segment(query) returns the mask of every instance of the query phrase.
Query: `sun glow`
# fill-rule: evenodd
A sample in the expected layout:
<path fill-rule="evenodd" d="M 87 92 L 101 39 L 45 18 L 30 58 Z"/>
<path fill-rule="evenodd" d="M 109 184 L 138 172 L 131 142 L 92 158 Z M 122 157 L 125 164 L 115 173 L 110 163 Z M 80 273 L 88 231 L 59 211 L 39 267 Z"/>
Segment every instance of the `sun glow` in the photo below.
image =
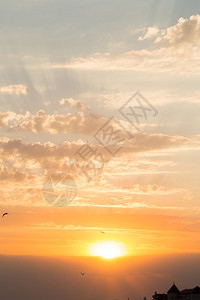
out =
<path fill-rule="evenodd" d="M 89 250 L 89 253 L 94 256 L 100 256 L 107 259 L 111 259 L 117 257 L 126 255 L 126 251 L 125 247 L 122 243 L 111 241 L 106 241 L 104 242 L 99 242 L 92 244 Z"/>

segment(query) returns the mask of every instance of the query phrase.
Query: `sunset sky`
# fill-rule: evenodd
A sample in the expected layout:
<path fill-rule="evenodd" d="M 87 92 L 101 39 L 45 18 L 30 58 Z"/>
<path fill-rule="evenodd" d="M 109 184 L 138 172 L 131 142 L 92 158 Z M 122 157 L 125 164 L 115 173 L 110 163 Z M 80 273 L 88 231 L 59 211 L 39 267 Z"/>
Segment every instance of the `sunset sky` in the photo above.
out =
<path fill-rule="evenodd" d="M 200 254 L 200 167 L 200 140 L 199 127 L 200 105 L 200 1 L 193 0 L 60 0 L 0 1 L 0 162 L 0 213 L 9 212 L 0 221 L 0 254 L 5 255 L 73 257 L 72 262 L 77 256 L 86 257 L 96 254 L 90 249 L 95 245 L 109 242 L 123 248 L 121 255 L 131 257 L 166 255 Z M 66 183 L 56 186 L 63 174 L 71 178 L 75 194 L 67 204 L 62 194 Z M 85 146 L 99 155 L 84 159 L 79 153 Z M 52 203 L 51 182 L 61 195 L 61 201 Z M 109 133 L 113 130 L 118 130 L 117 139 L 110 139 Z M 142 111 L 138 104 L 146 105 L 146 110 Z M 110 126 L 108 131 L 103 131 L 106 125 Z M 75 296 L 69 300 L 78 300 Z M 107 139 L 107 144 L 101 142 Z"/>

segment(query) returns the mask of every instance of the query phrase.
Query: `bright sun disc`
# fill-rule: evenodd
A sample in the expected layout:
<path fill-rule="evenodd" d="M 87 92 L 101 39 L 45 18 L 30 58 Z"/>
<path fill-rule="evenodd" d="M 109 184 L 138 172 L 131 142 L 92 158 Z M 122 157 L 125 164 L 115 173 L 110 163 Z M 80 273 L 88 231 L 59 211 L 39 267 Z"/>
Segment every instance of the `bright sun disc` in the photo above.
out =
<path fill-rule="evenodd" d="M 90 248 L 89 253 L 94 256 L 100 256 L 104 258 L 109 259 L 121 256 L 126 255 L 126 251 L 124 245 L 121 243 L 111 241 L 107 241 L 105 242 L 99 242 L 92 244 Z"/>

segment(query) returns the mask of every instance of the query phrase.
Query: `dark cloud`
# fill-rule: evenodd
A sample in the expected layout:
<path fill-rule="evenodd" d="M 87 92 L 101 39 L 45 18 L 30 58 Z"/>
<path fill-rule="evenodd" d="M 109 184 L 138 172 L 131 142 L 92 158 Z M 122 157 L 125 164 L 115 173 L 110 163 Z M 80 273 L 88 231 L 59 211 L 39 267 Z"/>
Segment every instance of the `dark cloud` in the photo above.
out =
<path fill-rule="evenodd" d="M 150 300 L 154 292 L 165 293 L 171 286 L 174 280 L 179 289 L 190 288 L 199 285 L 199 275 L 200 259 L 199 255 L 174 255 L 151 257 L 134 257 L 120 258 L 108 261 L 101 259 L 85 257 L 61 258 L 25 257 L 0 256 L 0 286 L 2 299 L 7 300 L 15 299 L 16 300 L 28 300 L 44 299 L 53 300 L 57 299 L 62 300 L 89 300 L 126 299 L 143 299 L 144 295 Z M 85 276 L 81 276 L 79 272 L 86 272 Z"/>

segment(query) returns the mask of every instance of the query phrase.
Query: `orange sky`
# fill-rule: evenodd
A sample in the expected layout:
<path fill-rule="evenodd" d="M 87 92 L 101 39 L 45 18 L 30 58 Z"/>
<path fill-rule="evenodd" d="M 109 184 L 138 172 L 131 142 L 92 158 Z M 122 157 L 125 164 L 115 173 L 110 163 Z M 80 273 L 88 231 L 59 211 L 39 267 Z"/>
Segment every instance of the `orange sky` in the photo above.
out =
<path fill-rule="evenodd" d="M 111 1 L 104 6 L 101 0 L 96 7 L 92 1 L 86 6 L 68 1 L 50 1 L 49 5 L 32 1 L 24 7 L 14 5 L 6 6 L 3 21 L 1 65 L 0 106 L 0 213 L 9 212 L 0 221 L 0 253 L 4 255 L 87 256 L 91 244 L 100 241 L 113 241 L 125 244 L 128 256 L 182 253 L 200 253 L 199 163 L 200 137 L 199 133 L 200 95 L 199 82 L 200 26 L 199 4 L 192 2 L 189 12 L 187 3 L 182 1 L 178 9 L 174 2 L 161 1 L 157 4 L 146 1 L 128 1 L 127 6 L 120 2 L 112 8 Z M 83 158 L 83 147 L 89 147 L 93 154 Z M 17 15 L 21 15 L 21 24 L 17 20 Z M 143 13 L 144 7 L 149 15 Z M 108 18 L 107 9 L 111 14 Z"/>

